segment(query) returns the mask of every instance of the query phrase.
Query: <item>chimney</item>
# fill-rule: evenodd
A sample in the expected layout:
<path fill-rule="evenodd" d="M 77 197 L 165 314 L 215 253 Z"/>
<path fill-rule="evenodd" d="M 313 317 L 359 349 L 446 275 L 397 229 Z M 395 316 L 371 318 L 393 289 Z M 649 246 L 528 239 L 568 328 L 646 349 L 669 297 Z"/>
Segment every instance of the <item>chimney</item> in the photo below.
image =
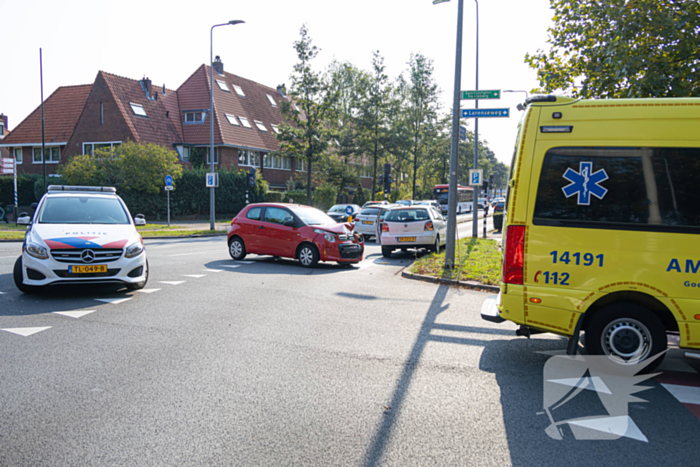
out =
<path fill-rule="evenodd" d="M 150 79 L 151 78 L 145 77 L 143 79 L 139 81 L 146 95 L 149 100 L 152 99 L 152 83 Z"/>
<path fill-rule="evenodd" d="M 282 84 L 277 86 L 277 90 L 281 95 L 281 96 L 286 98 L 286 88 L 285 84 Z"/>
<path fill-rule="evenodd" d="M 221 57 L 217 55 L 213 63 L 214 68 L 217 72 L 220 75 L 224 75 L 224 70 L 223 63 L 220 58 Z"/>
<path fill-rule="evenodd" d="M 1 139 L 4 135 L 5 131 L 7 131 L 8 127 L 8 117 L 0 112 L 0 137 Z"/>
<path fill-rule="evenodd" d="M 165 95 L 166 93 L 166 87 L 164 83 L 162 89 L 162 94 Z"/>

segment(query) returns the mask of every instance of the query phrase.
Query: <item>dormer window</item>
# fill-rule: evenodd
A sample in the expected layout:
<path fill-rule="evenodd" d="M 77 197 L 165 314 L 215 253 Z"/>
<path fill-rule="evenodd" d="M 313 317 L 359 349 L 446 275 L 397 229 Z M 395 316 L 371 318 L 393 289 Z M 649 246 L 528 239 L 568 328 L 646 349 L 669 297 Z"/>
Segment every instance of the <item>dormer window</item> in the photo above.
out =
<path fill-rule="evenodd" d="M 144 117 L 148 117 L 147 116 L 146 112 L 142 105 L 133 103 L 130 103 L 131 108 L 135 115 Z"/>
<path fill-rule="evenodd" d="M 230 124 L 234 126 L 240 126 L 237 119 L 236 120 L 236 116 L 229 114 L 225 114 L 226 117 Z"/>
<path fill-rule="evenodd" d="M 274 99 L 271 95 L 267 94 L 266 95 L 269 101 L 273 107 L 277 107 L 276 101 Z"/>
<path fill-rule="evenodd" d="M 230 91 L 225 81 L 216 79 L 216 82 L 221 90 L 230 93 Z"/>
<path fill-rule="evenodd" d="M 188 125 L 195 124 L 200 124 L 204 123 L 205 119 L 206 119 L 207 111 L 203 110 L 199 110 L 195 111 L 184 111 L 184 124 Z"/>
<path fill-rule="evenodd" d="M 254 122 L 260 131 L 266 132 L 268 131 L 267 129 L 261 121 L 259 121 L 255 120 Z"/>
<path fill-rule="evenodd" d="M 241 97 L 245 97 L 245 94 L 240 86 L 234 84 L 233 86 L 237 94 Z"/>
<path fill-rule="evenodd" d="M 239 115 L 239 119 L 242 125 L 247 128 L 253 128 L 246 117 L 240 117 Z"/>

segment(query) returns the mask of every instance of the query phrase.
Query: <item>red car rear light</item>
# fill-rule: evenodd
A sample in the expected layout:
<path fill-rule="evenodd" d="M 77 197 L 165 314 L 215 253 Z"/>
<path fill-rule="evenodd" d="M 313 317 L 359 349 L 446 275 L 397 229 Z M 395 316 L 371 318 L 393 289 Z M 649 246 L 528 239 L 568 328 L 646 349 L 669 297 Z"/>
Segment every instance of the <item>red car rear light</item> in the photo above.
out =
<path fill-rule="evenodd" d="M 231 224 L 234 224 L 236 221 L 236 217 L 234 217 L 231 222 Z"/>
<path fill-rule="evenodd" d="M 384 223 L 382 225 L 382 232 L 389 232 L 389 229 L 388 224 Z"/>
<path fill-rule="evenodd" d="M 524 259 L 524 238 L 526 226 L 521 225 L 511 225 L 507 227 L 506 236 L 506 242 L 504 259 L 502 269 L 502 281 L 506 283 L 519 285 L 523 285 Z"/>
<path fill-rule="evenodd" d="M 425 223 L 424 230 L 425 231 L 433 231 L 434 229 L 432 221 L 428 221 Z"/>

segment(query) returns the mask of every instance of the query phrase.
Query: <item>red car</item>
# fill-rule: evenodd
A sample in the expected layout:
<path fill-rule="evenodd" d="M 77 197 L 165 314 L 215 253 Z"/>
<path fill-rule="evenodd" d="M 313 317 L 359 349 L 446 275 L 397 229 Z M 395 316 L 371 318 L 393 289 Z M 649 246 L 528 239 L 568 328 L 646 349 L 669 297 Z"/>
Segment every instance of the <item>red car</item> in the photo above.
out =
<path fill-rule="evenodd" d="M 293 204 L 264 203 L 247 205 L 232 221 L 228 237 L 229 253 L 234 260 L 242 260 L 248 253 L 293 258 L 297 258 L 304 267 L 314 267 L 318 261 L 335 261 L 339 263 L 356 263 L 361 261 L 364 253 L 364 241 L 362 235 L 353 232 L 354 224 L 348 223 L 339 224 L 323 212 L 313 207 Z"/>

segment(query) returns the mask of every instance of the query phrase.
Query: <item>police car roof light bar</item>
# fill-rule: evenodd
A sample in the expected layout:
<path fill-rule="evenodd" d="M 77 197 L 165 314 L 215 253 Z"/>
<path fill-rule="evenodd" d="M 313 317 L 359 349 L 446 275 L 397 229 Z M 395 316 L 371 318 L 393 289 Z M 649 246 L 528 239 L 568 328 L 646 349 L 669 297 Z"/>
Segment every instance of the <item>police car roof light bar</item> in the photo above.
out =
<path fill-rule="evenodd" d="M 48 185 L 48 191 L 63 191 L 86 192 L 97 192 L 116 193 L 116 188 L 112 187 L 104 187 L 82 186 L 75 186 L 53 185 Z"/>

